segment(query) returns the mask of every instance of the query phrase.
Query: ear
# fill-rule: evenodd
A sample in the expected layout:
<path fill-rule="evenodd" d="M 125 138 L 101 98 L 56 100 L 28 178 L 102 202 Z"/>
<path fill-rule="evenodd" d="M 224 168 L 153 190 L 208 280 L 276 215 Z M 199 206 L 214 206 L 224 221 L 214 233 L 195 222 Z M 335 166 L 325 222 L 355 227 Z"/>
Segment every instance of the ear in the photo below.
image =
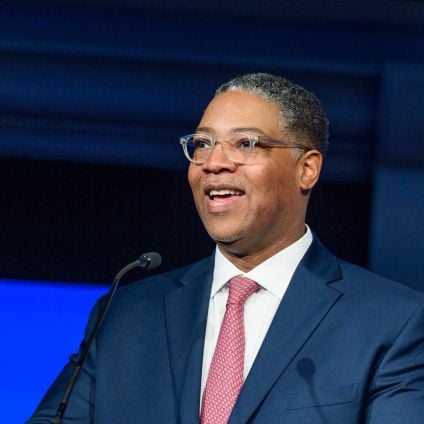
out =
<path fill-rule="evenodd" d="M 300 157 L 298 162 L 299 170 L 299 185 L 302 191 L 308 192 L 314 187 L 317 182 L 319 178 L 322 166 L 323 160 L 322 154 L 316 150 L 310 150 Z"/>

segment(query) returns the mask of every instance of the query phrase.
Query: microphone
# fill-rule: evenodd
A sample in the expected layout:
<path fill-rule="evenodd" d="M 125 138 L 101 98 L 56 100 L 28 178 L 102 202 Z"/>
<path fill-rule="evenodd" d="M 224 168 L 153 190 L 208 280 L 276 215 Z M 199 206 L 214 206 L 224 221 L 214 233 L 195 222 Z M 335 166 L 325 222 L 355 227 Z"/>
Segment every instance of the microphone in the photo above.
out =
<path fill-rule="evenodd" d="M 145 270 L 158 268 L 161 263 L 162 259 L 160 254 L 156 252 L 148 252 L 141 255 L 137 260 L 130 263 L 121 269 L 116 275 L 113 280 L 111 287 L 102 304 L 94 326 L 87 339 L 83 342 L 83 346 L 80 354 L 77 360 L 76 365 L 62 399 L 57 409 L 56 414 L 50 422 L 50 424 L 62 424 L 64 415 L 73 390 L 79 375 L 87 358 L 89 350 L 99 330 L 118 287 L 120 280 L 126 273 L 134 268 L 139 267 Z"/>
<path fill-rule="evenodd" d="M 113 281 L 111 289 L 113 289 L 115 284 L 119 282 L 124 275 L 130 270 L 136 267 L 140 267 L 145 270 L 157 268 L 161 263 L 162 259 L 160 254 L 156 252 L 148 252 L 141 255 L 139 259 L 127 265 L 118 272 L 115 277 Z"/>

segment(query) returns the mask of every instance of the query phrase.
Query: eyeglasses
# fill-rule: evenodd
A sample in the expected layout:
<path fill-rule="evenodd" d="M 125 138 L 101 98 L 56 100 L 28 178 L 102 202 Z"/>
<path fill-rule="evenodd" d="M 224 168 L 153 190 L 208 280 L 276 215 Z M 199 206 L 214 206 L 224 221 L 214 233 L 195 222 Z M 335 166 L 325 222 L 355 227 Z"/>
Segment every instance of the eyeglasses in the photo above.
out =
<path fill-rule="evenodd" d="M 204 133 L 196 133 L 180 137 L 180 143 L 183 148 L 186 158 L 191 162 L 197 164 L 201 164 L 205 162 L 211 153 L 217 143 L 221 143 L 225 155 L 227 159 L 237 164 L 244 164 L 255 159 L 260 155 L 264 153 L 264 148 L 271 147 L 296 148 L 306 152 L 311 149 L 299 143 L 268 138 L 253 134 L 243 133 L 232 133 L 224 140 L 218 140 L 210 134 Z"/>

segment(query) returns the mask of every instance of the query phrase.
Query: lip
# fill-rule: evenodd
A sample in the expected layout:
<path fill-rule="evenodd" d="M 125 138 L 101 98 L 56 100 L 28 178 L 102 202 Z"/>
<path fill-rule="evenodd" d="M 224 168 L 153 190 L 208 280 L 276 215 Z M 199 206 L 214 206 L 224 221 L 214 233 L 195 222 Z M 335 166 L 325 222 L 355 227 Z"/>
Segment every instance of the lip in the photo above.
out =
<path fill-rule="evenodd" d="M 242 200 L 244 196 L 236 195 L 229 195 L 231 196 L 220 197 L 216 197 L 212 199 L 208 196 L 206 197 L 207 207 L 208 212 L 215 214 L 223 214 L 232 210 L 237 207 Z"/>
<path fill-rule="evenodd" d="M 243 189 L 238 185 L 224 182 L 220 183 L 214 183 L 210 182 L 205 184 L 203 188 L 204 192 L 205 195 L 209 197 L 209 193 L 213 190 L 228 190 L 240 193 L 239 197 L 240 196 L 243 196 L 245 193 Z"/>
<path fill-rule="evenodd" d="M 230 211 L 241 207 L 240 204 L 245 194 L 240 189 L 230 188 L 226 185 L 225 189 L 237 191 L 241 193 L 236 195 L 215 196 L 211 198 L 208 194 L 210 190 L 209 190 L 205 191 L 205 195 L 207 207 L 208 212 L 214 214 L 223 214 Z M 218 188 L 212 188 L 211 190 L 221 190 L 225 188 L 222 186 Z"/>
<path fill-rule="evenodd" d="M 214 180 L 204 181 L 203 188 L 203 192 L 207 211 L 211 214 L 216 215 L 222 215 L 242 206 L 240 203 L 245 195 L 245 192 L 240 184 L 236 184 L 232 181 L 226 181 L 221 179 L 219 180 Z M 217 195 L 212 197 L 209 195 L 212 190 L 218 190 L 216 191 L 226 190 L 231 192 L 235 192 L 238 194 L 230 194 L 221 196 Z"/>

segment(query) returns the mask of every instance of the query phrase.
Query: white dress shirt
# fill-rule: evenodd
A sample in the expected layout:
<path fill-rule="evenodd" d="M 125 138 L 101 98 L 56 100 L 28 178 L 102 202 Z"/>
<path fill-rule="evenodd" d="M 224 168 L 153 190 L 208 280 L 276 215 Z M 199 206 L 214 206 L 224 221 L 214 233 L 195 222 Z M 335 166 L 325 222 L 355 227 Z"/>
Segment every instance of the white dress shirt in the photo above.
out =
<path fill-rule="evenodd" d="M 238 275 L 243 275 L 257 282 L 262 287 L 246 301 L 244 315 L 246 345 L 245 350 L 244 380 L 250 370 L 280 303 L 285 293 L 291 279 L 299 263 L 312 242 L 313 236 L 307 225 L 305 234 L 297 241 L 257 266 L 246 274 L 234 265 L 216 247 L 213 279 L 208 314 L 204 347 L 202 372 L 201 393 L 202 398 L 220 327 L 224 316 L 228 294 L 227 284 L 230 279 Z"/>

